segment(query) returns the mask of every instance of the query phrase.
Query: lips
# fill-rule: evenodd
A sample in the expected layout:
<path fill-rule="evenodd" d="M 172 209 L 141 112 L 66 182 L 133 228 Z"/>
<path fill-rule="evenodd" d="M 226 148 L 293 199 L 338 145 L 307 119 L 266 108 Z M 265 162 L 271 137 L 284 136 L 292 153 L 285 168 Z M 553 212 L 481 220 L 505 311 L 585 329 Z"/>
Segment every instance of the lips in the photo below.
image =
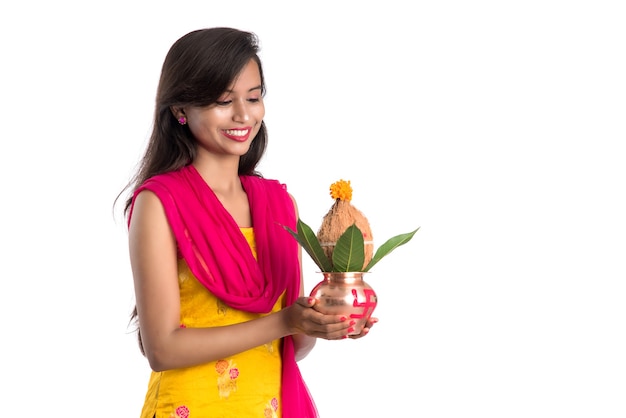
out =
<path fill-rule="evenodd" d="M 245 142 L 249 137 L 251 133 L 251 127 L 246 127 L 248 128 L 222 130 L 224 136 L 232 140 L 239 142 Z"/>

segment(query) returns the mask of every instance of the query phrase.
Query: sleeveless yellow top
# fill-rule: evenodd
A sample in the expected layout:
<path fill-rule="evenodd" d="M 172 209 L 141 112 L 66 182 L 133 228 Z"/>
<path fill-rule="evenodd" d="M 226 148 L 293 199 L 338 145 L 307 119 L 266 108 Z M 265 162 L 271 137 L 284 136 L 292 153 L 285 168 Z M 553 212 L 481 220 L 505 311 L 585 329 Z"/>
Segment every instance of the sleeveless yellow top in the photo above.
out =
<path fill-rule="evenodd" d="M 151 373 L 141 418 L 245 418 L 249 417 L 281 418 L 281 366 L 280 339 L 269 343 L 235 355 L 205 364 L 183 369 L 177 369 Z M 181 259 L 178 265 L 178 273 L 181 304 L 181 327 L 210 327 L 223 326 L 248 321 L 265 315 L 236 310 L 226 305 L 205 288 L 192 274 L 185 261 Z M 256 258 L 257 257 L 253 228 L 241 228 Z M 272 312 L 279 311 L 283 307 L 284 293 L 274 306 Z"/>

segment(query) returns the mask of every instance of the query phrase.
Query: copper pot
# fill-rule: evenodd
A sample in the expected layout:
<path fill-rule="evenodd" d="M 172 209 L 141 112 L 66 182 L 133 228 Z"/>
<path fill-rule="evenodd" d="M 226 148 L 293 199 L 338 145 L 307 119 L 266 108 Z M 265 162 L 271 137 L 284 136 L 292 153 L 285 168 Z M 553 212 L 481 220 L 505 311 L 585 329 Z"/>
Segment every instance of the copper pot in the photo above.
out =
<path fill-rule="evenodd" d="M 377 296 L 371 286 L 364 281 L 363 277 L 366 272 L 322 272 L 323 276 L 323 280 L 316 285 L 311 292 L 310 296 L 316 299 L 315 309 L 325 314 L 330 314 L 343 315 L 355 321 L 354 331 L 348 335 L 356 335 L 360 334 L 367 321 L 371 316 L 377 305 Z"/>

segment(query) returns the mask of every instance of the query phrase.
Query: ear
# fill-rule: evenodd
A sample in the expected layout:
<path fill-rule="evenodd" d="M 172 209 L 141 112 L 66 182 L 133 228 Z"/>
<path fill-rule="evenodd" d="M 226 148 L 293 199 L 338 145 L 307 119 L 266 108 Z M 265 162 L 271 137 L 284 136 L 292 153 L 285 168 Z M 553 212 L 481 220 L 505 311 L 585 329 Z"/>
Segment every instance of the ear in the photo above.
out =
<path fill-rule="evenodd" d="M 172 113 L 177 120 L 181 118 L 182 117 L 186 117 L 186 115 L 183 108 L 178 106 L 170 106 L 170 109 Z"/>

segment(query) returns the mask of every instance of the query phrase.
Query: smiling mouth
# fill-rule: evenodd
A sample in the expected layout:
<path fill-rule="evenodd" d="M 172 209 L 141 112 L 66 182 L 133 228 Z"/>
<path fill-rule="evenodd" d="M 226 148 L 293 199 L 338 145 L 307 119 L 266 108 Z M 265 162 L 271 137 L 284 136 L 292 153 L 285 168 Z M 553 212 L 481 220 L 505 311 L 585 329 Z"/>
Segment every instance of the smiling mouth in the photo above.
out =
<path fill-rule="evenodd" d="M 251 129 L 247 128 L 245 129 L 233 129 L 223 130 L 224 135 L 230 139 L 237 141 L 243 142 L 243 141 L 247 140 L 250 135 Z"/>

